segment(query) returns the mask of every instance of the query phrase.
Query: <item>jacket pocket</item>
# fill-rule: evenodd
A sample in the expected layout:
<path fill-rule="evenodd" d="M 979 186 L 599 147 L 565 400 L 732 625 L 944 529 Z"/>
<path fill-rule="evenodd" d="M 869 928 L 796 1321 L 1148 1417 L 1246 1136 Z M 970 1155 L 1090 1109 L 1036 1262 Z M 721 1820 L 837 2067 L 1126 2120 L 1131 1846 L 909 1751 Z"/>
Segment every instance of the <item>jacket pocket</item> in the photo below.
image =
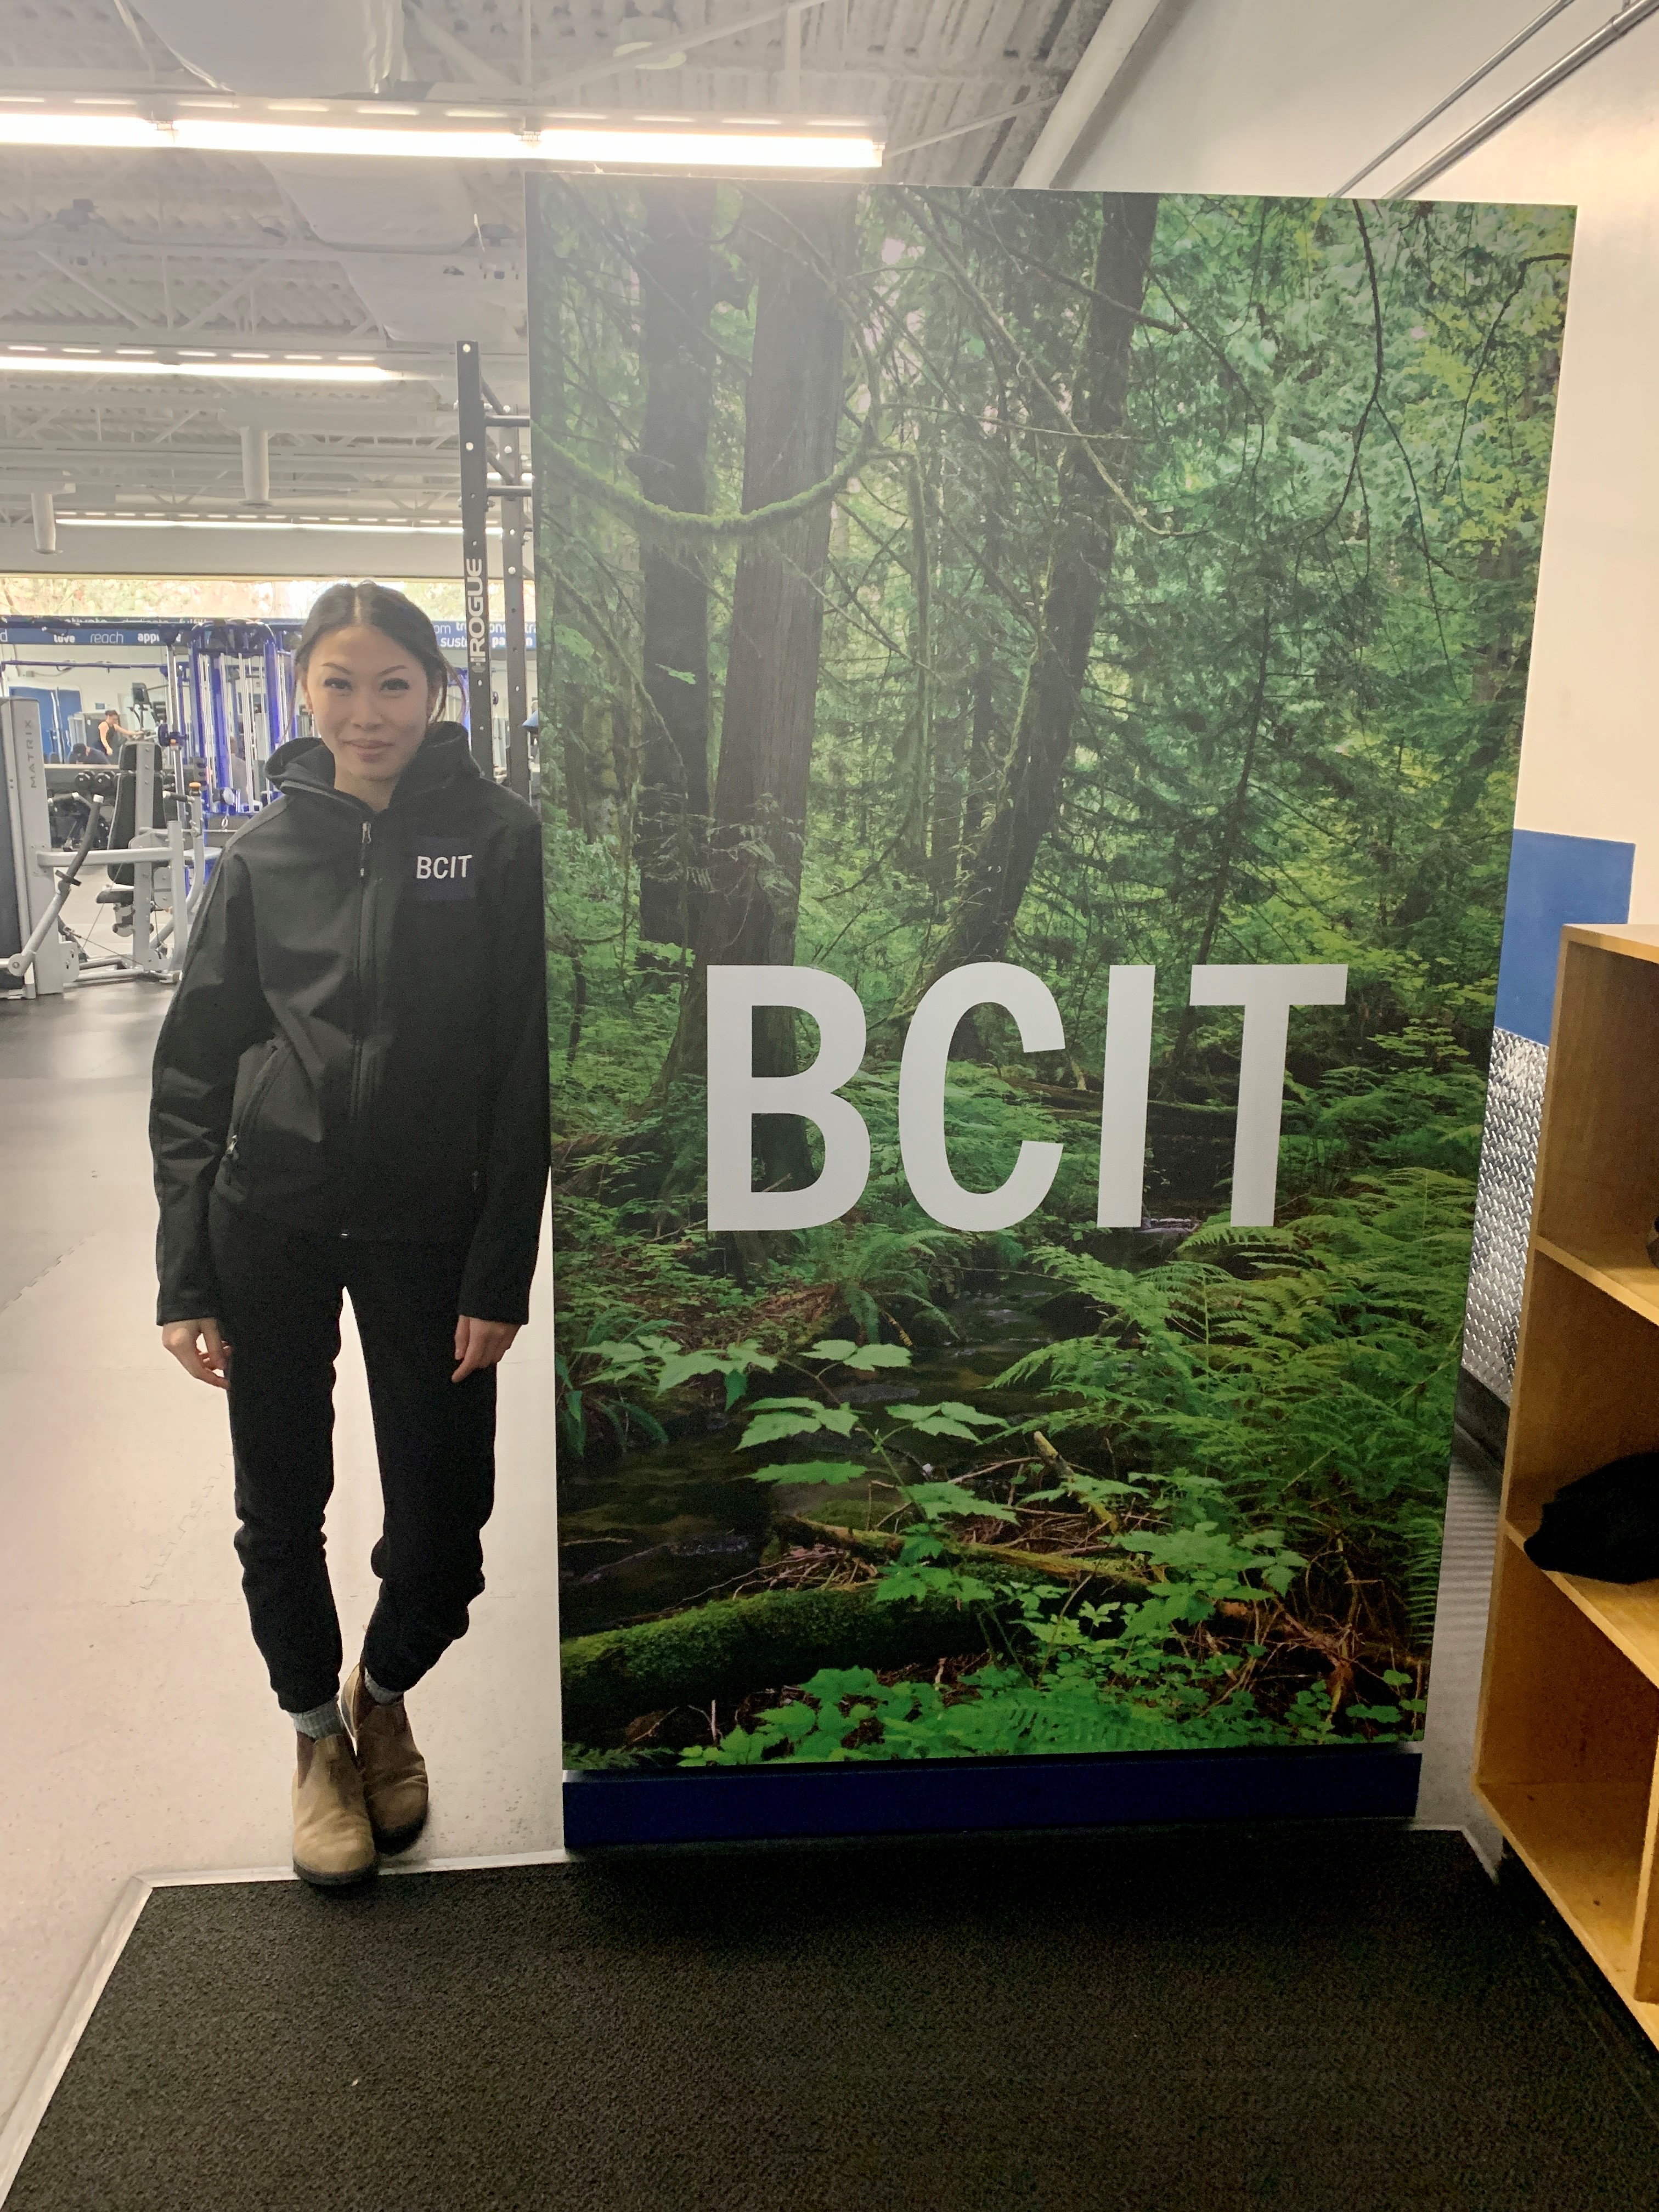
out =
<path fill-rule="evenodd" d="M 285 1040 L 279 1037 L 272 1040 L 268 1052 L 247 1086 L 246 1096 L 239 1102 L 234 1102 L 231 1121 L 223 1157 L 228 1164 L 242 1164 L 249 1138 L 274 1080 L 280 1061 L 288 1049 Z"/>

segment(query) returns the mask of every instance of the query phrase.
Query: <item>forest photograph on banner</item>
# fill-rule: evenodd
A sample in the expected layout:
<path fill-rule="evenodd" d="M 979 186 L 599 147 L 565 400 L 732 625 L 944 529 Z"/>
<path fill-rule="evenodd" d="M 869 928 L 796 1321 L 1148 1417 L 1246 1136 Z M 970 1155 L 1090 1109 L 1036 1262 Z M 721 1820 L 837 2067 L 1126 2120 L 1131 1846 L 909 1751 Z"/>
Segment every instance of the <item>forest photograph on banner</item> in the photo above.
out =
<path fill-rule="evenodd" d="M 960 1758 L 1410 1743 L 1421 1731 L 1572 222 L 1562 208 L 544 177 L 530 185 L 531 343 L 552 1092 L 563 1710 L 568 1765 L 643 1772 Z"/>

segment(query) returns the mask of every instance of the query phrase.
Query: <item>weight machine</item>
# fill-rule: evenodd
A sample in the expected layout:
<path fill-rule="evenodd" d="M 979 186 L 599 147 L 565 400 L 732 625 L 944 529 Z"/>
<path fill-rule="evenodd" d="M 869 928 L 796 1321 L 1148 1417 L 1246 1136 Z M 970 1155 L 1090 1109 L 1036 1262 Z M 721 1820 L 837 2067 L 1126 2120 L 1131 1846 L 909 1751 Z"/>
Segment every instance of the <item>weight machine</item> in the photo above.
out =
<path fill-rule="evenodd" d="M 33 997 L 56 995 L 93 981 L 176 981 L 190 925 L 207 882 L 208 858 L 201 800 L 190 788 L 184 749 L 145 737 L 124 745 L 118 772 L 91 766 L 81 772 L 76 787 L 88 815 L 73 854 L 52 843 L 49 781 L 38 705 L 30 699 L 0 700 L 0 989 Z M 62 918 L 68 896 L 88 870 L 106 872 L 109 885 L 99 899 L 131 911 L 131 951 L 93 958 Z M 104 822 L 110 824 L 108 845 L 94 850 Z"/>
<path fill-rule="evenodd" d="M 266 799 L 265 762 L 293 724 L 295 692 L 291 654 L 269 624 L 221 622 L 195 625 L 180 651 L 170 654 L 171 697 L 169 720 L 202 764 L 204 802 L 212 814 L 242 816 L 257 811 Z"/>

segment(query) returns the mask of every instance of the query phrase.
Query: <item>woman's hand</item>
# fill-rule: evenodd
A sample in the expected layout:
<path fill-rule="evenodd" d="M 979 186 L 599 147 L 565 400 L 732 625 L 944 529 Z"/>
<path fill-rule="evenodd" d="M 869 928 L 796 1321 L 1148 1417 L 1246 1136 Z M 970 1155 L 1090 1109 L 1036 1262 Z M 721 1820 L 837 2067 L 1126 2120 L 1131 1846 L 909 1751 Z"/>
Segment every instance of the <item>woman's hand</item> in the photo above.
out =
<path fill-rule="evenodd" d="M 206 1317 L 173 1322 L 161 1326 L 162 1346 L 193 1379 L 222 1389 L 228 1388 L 228 1367 L 230 1347 L 223 1342 L 216 1319 Z"/>
<path fill-rule="evenodd" d="M 459 1364 L 451 1379 L 457 1383 L 476 1371 L 496 1365 L 510 1347 L 519 1333 L 520 1326 L 462 1315 L 458 1320 L 453 1349 Z"/>

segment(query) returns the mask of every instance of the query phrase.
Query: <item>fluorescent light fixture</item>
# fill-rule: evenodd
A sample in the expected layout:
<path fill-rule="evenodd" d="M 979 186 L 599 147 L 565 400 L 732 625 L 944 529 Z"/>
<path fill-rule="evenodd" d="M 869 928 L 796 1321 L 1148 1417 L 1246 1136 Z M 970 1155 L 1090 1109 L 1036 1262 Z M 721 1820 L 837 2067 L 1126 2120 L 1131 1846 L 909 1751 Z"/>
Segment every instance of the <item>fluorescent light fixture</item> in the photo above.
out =
<path fill-rule="evenodd" d="M 586 128 L 563 125 L 539 130 L 422 128 L 339 123 L 304 124 L 271 118 L 270 113 L 207 113 L 199 101 L 161 121 L 137 112 L 25 112 L 0 110 L 0 146 L 136 151 L 170 148 L 268 156 L 307 155 L 349 156 L 729 170 L 858 171 L 880 167 L 882 149 L 866 131 L 856 128 L 822 133 L 698 129 L 689 117 L 682 128 L 634 128 L 622 123 Z"/>
<path fill-rule="evenodd" d="M 349 532 L 355 534 L 428 535 L 460 536 L 459 523 L 331 521 L 314 519 L 290 520 L 270 518 L 240 518 L 65 515 L 57 515 L 58 528 L 171 530 L 232 531 L 270 533 Z M 499 525 L 490 525 L 489 535 L 499 537 Z"/>
<path fill-rule="evenodd" d="M 404 380 L 402 373 L 358 361 L 337 364 L 315 362 L 201 357 L 174 360 L 137 357 L 130 352 L 93 356 L 17 350 L 0 352 L 0 373 L 66 374 L 154 377 L 191 376 L 222 380 L 281 380 L 326 384 L 377 384 Z"/>

